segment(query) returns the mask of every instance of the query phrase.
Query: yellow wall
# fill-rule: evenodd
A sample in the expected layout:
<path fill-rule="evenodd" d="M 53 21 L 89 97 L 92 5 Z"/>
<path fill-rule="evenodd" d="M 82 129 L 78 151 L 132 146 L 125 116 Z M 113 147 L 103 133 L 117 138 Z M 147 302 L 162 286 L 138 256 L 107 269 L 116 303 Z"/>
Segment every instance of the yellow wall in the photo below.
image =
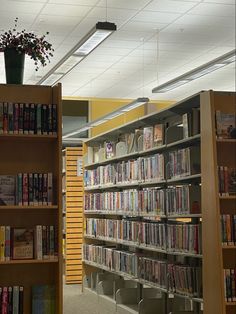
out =
<path fill-rule="evenodd" d="M 114 111 L 120 107 L 124 106 L 130 103 L 134 99 L 119 99 L 93 98 L 89 99 L 89 121 L 92 121 L 109 113 Z M 134 109 L 127 113 L 113 119 L 96 127 L 91 130 L 91 137 L 96 135 L 110 130 L 116 127 L 121 126 L 124 124 L 134 120 L 145 115 L 146 111 L 144 105 Z M 150 101 L 150 103 L 155 104 L 156 110 L 160 110 L 174 103 L 171 101 Z M 66 99 L 81 99 L 79 98 L 67 97 Z"/>

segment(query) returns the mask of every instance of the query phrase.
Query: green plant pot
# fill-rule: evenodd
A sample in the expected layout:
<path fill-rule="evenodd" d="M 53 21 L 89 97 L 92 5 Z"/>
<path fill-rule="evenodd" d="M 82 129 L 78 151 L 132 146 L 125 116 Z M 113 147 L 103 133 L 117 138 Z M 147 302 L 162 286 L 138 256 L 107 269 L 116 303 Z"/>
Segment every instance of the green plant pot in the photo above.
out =
<path fill-rule="evenodd" d="M 19 54 L 14 48 L 9 48 L 4 51 L 5 65 L 6 79 L 6 83 L 9 84 L 23 84 L 24 66 L 25 58 L 25 54 L 23 53 Z"/>

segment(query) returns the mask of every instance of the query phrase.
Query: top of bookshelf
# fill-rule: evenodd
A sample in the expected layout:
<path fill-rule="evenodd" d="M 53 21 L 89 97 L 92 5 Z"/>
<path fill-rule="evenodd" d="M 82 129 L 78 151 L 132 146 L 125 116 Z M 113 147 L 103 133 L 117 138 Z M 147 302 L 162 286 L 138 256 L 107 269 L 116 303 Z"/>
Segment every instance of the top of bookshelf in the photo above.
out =
<path fill-rule="evenodd" d="M 136 128 L 144 127 L 147 125 L 151 125 L 156 123 L 160 123 L 166 119 L 173 116 L 177 114 L 181 115 L 193 108 L 200 106 L 200 96 L 201 92 L 194 95 L 172 105 L 157 112 L 149 114 L 127 123 L 122 126 L 117 127 L 105 132 L 91 138 L 84 142 L 86 145 L 91 146 L 103 141 L 107 140 L 108 133 L 111 139 L 122 133 L 129 133 L 132 129 L 132 131 Z"/>

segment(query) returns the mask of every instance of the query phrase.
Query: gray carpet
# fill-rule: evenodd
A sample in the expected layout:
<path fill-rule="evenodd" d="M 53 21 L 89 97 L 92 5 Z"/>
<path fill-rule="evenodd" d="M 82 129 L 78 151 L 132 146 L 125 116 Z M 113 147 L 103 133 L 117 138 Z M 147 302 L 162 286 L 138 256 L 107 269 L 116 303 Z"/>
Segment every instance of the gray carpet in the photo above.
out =
<path fill-rule="evenodd" d="M 96 302 L 94 303 L 90 295 L 82 294 L 80 285 L 64 285 L 64 306 L 63 313 L 66 314 L 96 314 L 100 314 L 98 311 Z"/>

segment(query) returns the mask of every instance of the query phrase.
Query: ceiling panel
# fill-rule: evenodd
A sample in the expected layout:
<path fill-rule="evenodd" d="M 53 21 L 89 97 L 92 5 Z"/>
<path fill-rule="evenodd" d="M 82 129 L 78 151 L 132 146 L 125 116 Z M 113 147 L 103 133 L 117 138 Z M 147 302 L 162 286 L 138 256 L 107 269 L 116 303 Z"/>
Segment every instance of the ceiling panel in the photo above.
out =
<path fill-rule="evenodd" d="M 162 12 L 181 13 L 185 13 L 189 10 L 196 6 L 196 3 L 192 2 L 180 1 L 177 2 L 169 0 L 155 0 L 145 7 L 145 10 L 157 11 Z"/>

